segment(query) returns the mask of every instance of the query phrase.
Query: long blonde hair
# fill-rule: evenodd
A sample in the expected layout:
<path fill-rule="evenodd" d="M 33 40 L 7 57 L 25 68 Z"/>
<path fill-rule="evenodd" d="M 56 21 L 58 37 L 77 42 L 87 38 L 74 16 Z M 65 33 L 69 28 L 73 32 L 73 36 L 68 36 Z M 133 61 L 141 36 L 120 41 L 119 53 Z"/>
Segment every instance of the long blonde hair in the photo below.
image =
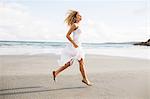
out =
<path fill-rule="evenodd" d="M 68 15 L 65 20 L 65 22 L 68 23 L 66 24 L 70 26 L 74 23 L 76 23 L 76 16 L 78 12 L 78 11 L 73 10 L 69 10 L 67 14 L 68 14 Z"/>

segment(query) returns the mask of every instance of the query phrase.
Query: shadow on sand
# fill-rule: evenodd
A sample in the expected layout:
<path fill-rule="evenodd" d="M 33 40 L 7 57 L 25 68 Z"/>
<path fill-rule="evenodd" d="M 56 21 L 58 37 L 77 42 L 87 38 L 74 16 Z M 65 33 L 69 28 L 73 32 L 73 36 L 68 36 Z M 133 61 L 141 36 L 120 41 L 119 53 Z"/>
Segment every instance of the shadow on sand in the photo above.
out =
<path fill-rule="evenodd" d="M 81 86 L 77 87 L 67 87 L 63 88 L 51 89 L 47 88 L 49 87 L 36 86 L 32 86 L 30 87 L 20 87 L 16 88 L 4 89 L 0 89 L 0 96 L 7 95 L 23 94 L 30 93 L 44 92 L 51 91 L 56 91 L 67 90 L 78 89 L 87 88 L 85 87 L 79 87 Z M 24 90 L 25 91 L 22 90 L 23 88 Z M 23 91 L 20 91 L 21 90 Z"/>

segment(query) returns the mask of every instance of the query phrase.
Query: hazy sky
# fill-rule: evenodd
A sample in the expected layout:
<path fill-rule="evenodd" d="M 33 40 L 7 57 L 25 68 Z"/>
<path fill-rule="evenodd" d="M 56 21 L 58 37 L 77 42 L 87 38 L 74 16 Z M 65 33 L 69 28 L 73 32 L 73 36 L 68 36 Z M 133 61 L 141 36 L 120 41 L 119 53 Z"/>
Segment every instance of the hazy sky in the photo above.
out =
<path fill-rule="evenodd" d="M 150 36 L 150 0 L 0 0 L 0 40 L 28 40 L 61 41 L 68 41 L 65 37 L 68 30 L 68 28 L 64 21 L 66 14 L 69 9 L 74 9 L 79 11 L 83 18 L 81 22 L 81 28 L 83 33 L 82 38 L 83 36 L 83 42 L 115 42 L 134 41 L 138 41 L 147 40 Z"/>

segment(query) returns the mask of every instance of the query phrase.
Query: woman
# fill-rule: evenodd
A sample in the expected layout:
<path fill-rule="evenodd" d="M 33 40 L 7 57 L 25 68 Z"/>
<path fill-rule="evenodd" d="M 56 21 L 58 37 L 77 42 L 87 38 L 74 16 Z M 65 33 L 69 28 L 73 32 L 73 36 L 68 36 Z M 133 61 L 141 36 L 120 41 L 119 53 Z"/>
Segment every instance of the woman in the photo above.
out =
<path fill-rule="evenodd" d="M 83 78 L 82 82 L 88 85 L 89 86 L 91 86 L 91 84 L 87 77 L 86 70 L 85 72 L 84 65 L 84 54 L 82 50 L 81 43 L 79 38 L 80 38 L 81 31 L 79 27 L 79 24 L 82 18 L 78 11 L 70 10 L 70 12 L 68 14 L 67 19 L 66 17 L 65 21 L 68 25 L 70 28 L 67 34 L 66 35 L 66 36 L 69 41 L 68 45 L 62 50 L 61 59 L 59 61 L 59 65 L 63 67 L 58 68 L 56 71 L 53 71 L 53 76 L 54 82 L 57 75 L 68 67 L 72 65 L 74 60 L 78 60 L 80 68 L 80 72 L 81 72 Z M 73 34 L 73 37 L 71 38 L 70 34 Z"/>

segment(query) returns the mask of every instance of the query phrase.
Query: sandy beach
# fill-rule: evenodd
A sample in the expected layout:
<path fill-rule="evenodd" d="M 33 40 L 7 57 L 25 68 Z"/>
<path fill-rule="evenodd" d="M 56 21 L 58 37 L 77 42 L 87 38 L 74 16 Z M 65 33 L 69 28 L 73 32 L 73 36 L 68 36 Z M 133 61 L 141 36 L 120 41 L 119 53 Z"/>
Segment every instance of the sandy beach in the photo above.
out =
<path fill-rule="evenodd" d="M 93 84 L 93 86 L 87 86 L 81 82 L 82 79 L 79 70 L 79 66 L 77 62 L 74 62 L 73 66 L 70 67 L 65 71 L 57 77 L 56 82 L 53 81 L 51 73 L 54 69 L 58 68 L 57 61 L 59 57 L 58 55 L 50 54 L 47 55 L 45 54 L 37 55 L 1 55 L 0 58 L 0 99 L 150 99 L 150 60 L 133 58 L 121 57 L 115 56 L 93 55 L 86 55 L 85 61 L 86 67 L 85 65 L 90 80 Z"/>

